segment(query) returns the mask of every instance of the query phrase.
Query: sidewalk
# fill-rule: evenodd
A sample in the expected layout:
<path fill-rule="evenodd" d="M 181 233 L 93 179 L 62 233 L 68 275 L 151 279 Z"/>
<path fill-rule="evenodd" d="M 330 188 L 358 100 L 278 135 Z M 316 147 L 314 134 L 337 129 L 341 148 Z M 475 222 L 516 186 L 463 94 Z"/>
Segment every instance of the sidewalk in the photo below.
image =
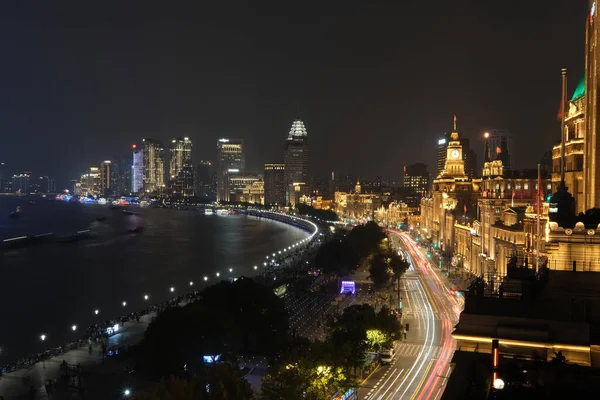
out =
<path fill-rule="evenodd" d="M 72 366 L 80 365 L 83 370 L 98 366 L 102 364 L 101 344 L 93 344 L 93 350 L 90 355 L 87 346 L 72 350 L 54 358 L 38 363 L 27 369 L 23 369 L 3 375 L 0 379 L 0 396 L 4 396 L 4 400 L 13 399 L 47 399 L 48 395 L 44 386 L 47 380 L 59 379 L 62 373 L 61 366 L 63 361 Z M 146 330 L 156 313 L 151 313 L 140 317 L 140 322 L 133 321 L 125 322 L 121 332 L 107 339 L 107 349 L 109 350 L 123 346 L 133 345 L 141 341 Z M 31 392 L 31 386 L 35 387 L 35 396 Z M 107 364 L 111 362 L 108 356 Z"/>

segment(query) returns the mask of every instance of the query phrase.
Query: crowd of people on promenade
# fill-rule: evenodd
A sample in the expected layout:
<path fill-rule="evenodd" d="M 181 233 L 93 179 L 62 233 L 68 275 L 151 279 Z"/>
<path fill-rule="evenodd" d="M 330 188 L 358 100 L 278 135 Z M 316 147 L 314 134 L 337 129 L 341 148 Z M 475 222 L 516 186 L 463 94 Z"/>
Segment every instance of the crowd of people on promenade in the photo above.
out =
<path fill-rule="evenodd" d="M 61 355 L 71 350 L 89 346 L 93 343 L 106 343 L 107 338 L 119 332 L 109 333 L 116 324 L 122 325 L 126 322 L 135 321 L 139 322 L 140 317 L 153 313 L 157 315 L 169 308 L 192 302 L 199 298 L 202 290 L 197 290 L 151 306 L 138 311 L 129 313 L 120 317 L 89 326 L 78 339 L 33 355 L 19 359 L 15 362 L 0 366 L 0 376 L 17 370 L 31 367 L 35 364 Z M 310 249 L 307 253 L 311 257 L 316 251 L 320 239 L 315 235 L 311 240 L 280 257 L 276 257 L 281 268 L 266 268 L 260 276 L 265 277 L 267 282 L 283 277 L 282 270 L 292 267 L 300 267 L 306 258 L 305 250 Z M 106 351 L 105 344 L 102 351 Z"/>

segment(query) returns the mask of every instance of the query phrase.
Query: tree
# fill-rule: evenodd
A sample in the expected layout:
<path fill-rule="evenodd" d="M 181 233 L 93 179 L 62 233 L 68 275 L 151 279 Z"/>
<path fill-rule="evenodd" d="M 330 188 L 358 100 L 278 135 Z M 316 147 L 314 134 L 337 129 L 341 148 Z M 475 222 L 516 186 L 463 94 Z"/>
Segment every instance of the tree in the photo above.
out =
<path fill-rule="evenodd" d="M 376 288 L 381 289 L 389 284 L 393 274 L 393 272 L 389 263 L 389 259 L 384 253 L 379 253 L 375 254 L 371 260 L 369 268 L 369 277 L 373 282 Z"/>
<path fill-rule="evenodd" d="M 371 329 L 366 331 L 366 340 L 369 350 L 377 352 L 381 350 L 383 347 L 389 343 L 389 337 L 385 333 L 378 329 Z"/>
<path fill-rule="evenodd" d="M 201 368 L 195 378 L 191 380 L 174 376 L 162 380 L 157 388 L 150 393 L 139 395 L 135 399 L 144 400 L 220 400 L 237 399 L 244 400 L 253 398 L 253 394 L 251 386 L 243 377 L 239 369 L 226 364 L 216 364 Z"/>
<path fill-rule="evenodd" d="M 250 354 L 272 356 L 283 350 L 287 345 L 288 317 L 283 303 L 270 289 L 247 278 L 242 278 L 234 282 L 222 282 L 204 290 L 201 299 L 184 307 L 173 307 L 161 313 L 145 332 L 141 351 L 138 360 L 140 368 L 150 379 L 182 374 L 184 364 L 191 375 L 203 367 L 203 355 L 227 355 Z"/>

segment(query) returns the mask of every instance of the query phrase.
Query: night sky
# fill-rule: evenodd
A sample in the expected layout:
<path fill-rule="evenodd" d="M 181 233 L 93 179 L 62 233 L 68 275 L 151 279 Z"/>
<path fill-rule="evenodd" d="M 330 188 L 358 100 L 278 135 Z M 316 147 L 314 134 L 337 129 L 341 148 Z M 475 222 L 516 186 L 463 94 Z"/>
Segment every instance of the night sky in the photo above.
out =
<path fill-rule="evenodd" d="M 196 1 L 192 2 L 106 1 L 4 1 L 0 13 L 0 159 L 11 173 L 25 170 L 57 176 L 60 184 L 79 175 L 86 167 L 129 152 L 131 145 L 147 135 L 168 143 L 174 136 L 188 136 L 194 141 L 194 160 L 215 159 L 217 137 L 242 137 L 247 143 L 247 168 L 259 172 L 264 162 L 283 162 L 283 142 L 295 117 L 303 118 L 309 134 L 311 172 L 343 171 L 364 176 L 399 176 L 403 164 L 425 161 L 434 172 L 436 137 L 452 128 L 452 114 L 457 113 L 459 131 L 473 141 L 480 158 L 483 148 L 481 133 L 489 128 L 507 128 L 515 135 L 516 166 L 534 168 L 543 152 L 557 140 L 560 128 L 556 120 L 560 96 L 560 67 L 569 68 L 569 98 L 583 72 L 587 0 L 525 1 L 521 0 L 425 1 Z"/>

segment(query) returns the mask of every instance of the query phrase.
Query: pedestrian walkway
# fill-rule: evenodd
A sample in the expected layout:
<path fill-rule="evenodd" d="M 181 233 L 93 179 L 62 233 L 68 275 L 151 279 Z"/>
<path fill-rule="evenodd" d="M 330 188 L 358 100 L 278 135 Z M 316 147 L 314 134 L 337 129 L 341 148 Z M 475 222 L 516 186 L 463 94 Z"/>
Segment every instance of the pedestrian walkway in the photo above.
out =
<path fill-rule="evenodd" d="M 83 370 L 103 364 L 102 349 L 100 344 L 93 344 L 91 354 L 87 346 L 72 350 L 54 358 L 38 363 L 27 369 L 22 369 L 0 376 L 0 394 L 5 400 L 14 399 L 44 399 L 48 398 L 45 385 L 48 380 L 59 379 L 62 373 L 61 365 L 64 361 L 70 366 L 79 366 Z M 151 313 L 141 317 L 139 322 L 135 321 L 125 322 L 121 332 L 107 339 L 107 351 L 110 352 L 123 347 L 135 344 L 141 341 L 145 331 L 156 314 Z M 31 386 L 35 392 L 35 396 L 32 392 Z"/>

